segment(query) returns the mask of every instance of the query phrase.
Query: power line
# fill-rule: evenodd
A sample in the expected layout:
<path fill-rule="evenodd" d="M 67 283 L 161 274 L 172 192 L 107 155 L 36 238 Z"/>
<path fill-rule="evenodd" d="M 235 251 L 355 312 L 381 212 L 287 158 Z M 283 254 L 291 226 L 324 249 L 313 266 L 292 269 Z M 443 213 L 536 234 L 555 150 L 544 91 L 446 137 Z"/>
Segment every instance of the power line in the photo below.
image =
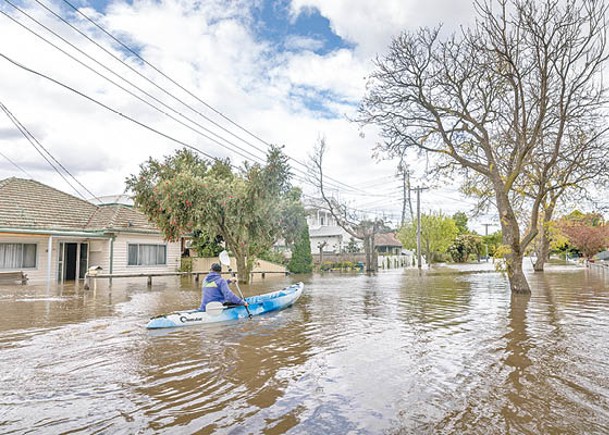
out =
<path fill-rule="evenodd" d="M 196 109 L 159 85 L 142 73 L 127 63 L 69 22 L 60 15 L 42 3 L 38 0 L 34 0 L 40 5 L 58 19 L 123 65 L 171 98 L 180 103 L 225 132 L 249 145 L 265 155 L 266 151 L 257 147 L 230 131 Z M 122 79 L 151 98 L 193 123 L 199 126 L 211 134 L 227 142 L 253 157 L 259 158 L 244 150 L 233 143 L 197 123 L 180 112 L 168 106 L 145 91 L 125 79 L 121 76 L 118 76 Z M 59 36 L 51 31 L 56 36 L 60 37 L 65 42 L 110 72 L 117 74 L 110 70 L 110 69 Z M 247 159 L 248 158 L 238 153 L 238 154 Z M 10 0 L 5 0 L 10 4 Z M 40 24 L 37 20 L 33 20 Z"/>
<path fill-rule="evenodd" d="M 149 97 L 213 135 L 247 153 L 252 157 L 257 158 L 257 157 L 239 147 L 233 143 L 211 131 L 195 121 L 187 117 L 180 112 L 170 107 L 150 94 L 118 74 L 89 55 L 85 53 L 80 49 L 42 24 L 31 16 L 16 6 L 8 0 L 4 0 L 27 17 L 82 54 L 132 86 Z M 195 132 L 225 148 L 227 147 L 214 139 L 186 124 L 160 109 L 153 104 L 130 91 L 82 62 L 45 38 L 27 27 L 4 12 L 0 11 L 11 20 L 39 38 L 51 45 L 75 61 L 84 66 L 93 72 L 149 106 Z M 145 76 L 127 64 L 122 60 L 103 47 L 43 4 L 36 0 L 40 5 L 74 30 L 117 60 L 148 81 L 152 83 L 159 89 L 168 95 L 173 96 L 164 89 L 153 82 Z M 225 131 L 243 141 L 258 150 L 263 151 L 259 148 L 230 132 L 183 101 L 174 97 L 176 100 Z M 203 103 L 232 123 L 245 131 L 247 131 L 214 109 L 206 103 L 199 99 Z M 350 190 L 358 190 L 365 192 L 364 190 L 346 184 L 338 181 L 338 183 Z M 158 69 L 144 60 L 137 53 L 121 43 L 126 48 L 147 64 L 157 70 Z M 306 183 L 310 182 L 306 179 L 293 174 L 295 178 L 300 179 Z M 230 150 L 247 159 L 250 158 L 230 148 Z M 175 81 L 158 71 L 175 84 L 179 86 Z M 303 164 L 296 160 L 288 156 L 292 160 L 300 164 Z M 375 196 L 379 195 L 365 193 L 366 195 Z M 79 13 L 89 19 L 78 10 Z M 185 89 L 191 95 L 195 96 Z M 262 142 L 268 145 L 265 141 Z M 202 153 L 203 154 L 209 156 L 208 154 Z"/>
<path fill-rule="evenodd" d="M 0 57 L 5 59 L 14 65 L 24 70 L 47 80 L 58 85 L 63 88 L 80 96 L 111 112 L 148 130 L 154 133 L 180 145 L 195 151 L 214 161 L 219 159 L 203 151 L 198 148 L 150 126 L 127 115 L 126 115 L 94 98 L 57 80 L 40 72 L 27 67 L 19 63 L 2 53 L 0 53 Z"/>
<path fill-rule="evenodd" d="M 45 156 L 44 152 L 67 174 L 90 195 L 99 201 L 99 198 L 90 191 L 71 174 L 69 170 L 64 167 L 32 134 L 14 115 L 1 101 L 0 103 L 0 107 L 23 135 L 38 152 L 49 164 L 70 186 L 79 196 L 86 200 L 79 190 L 74 187 L 73 185 L 53 163 Z"/>
<path fill-rule="evenodd" d="M 217 144 L 234 152 L 247 160 L 258 159 L 260 164 L 262 160 L 230 141 L 218 135 L 195 121 L 172 108 L 129 81 L 95 59 L 59 35 L 13 4 L 8 0 L 4 0 L 20 12 L 74 49 L 144 94 L 206 131 L 249 155 L 249 157 L 221 143 L 217 140 L 199 131 L 188 125 L 144 99 L 87 65 L 41 35 L 26 26 L 4 12 L 0 11 L 5 16 L 29 32 L 91 71 L 137 99 L 162 114 L 168 117 L 196 133 Z M 299 176 L 292 173 L 293 177 L 305 183 L 309 182 L 306 178 L 306 173 L 300 171 L 304 176 Z M 215 159 L 214 156 L 209 158 Z"/>
<path fill-rule="evenodd" d="M 4 157 L 4 158 L 12 164 L 30 178 L 34 178 L 24 169 L 12 160 L 7 156 L 1 152 L 0 151 L 0 156 Z"/>
<path fill-rule="evenodd" d="M 90 101 L 103 108 L 140 126 L 150 131 L 188 148 L 198 152 L 212 160 L 217 161 L 217 158 L 187 143 L 175 138 L 131 117 L 116 110 L 94 98 L 63 83 L 49 76 L 25 66 L 0 52 L 0 56 L 17 67 L 51 82 Z"/>
<path fill-rule="evenodd" d="M 182 114 L 134 84 L 98 61 L 50 29 L 10 2 L 10 0 L 4 0 L 20 12 L 74 49 L 119 78 L 158 103 L 201 128 L 205 131 L 232 145 L 236 148 L 250 155 L 249 157 L 223 144 L 180 120 L 122 86 L 85 63 L 68 53 L 64 50 L 4 12 L 0 11 L 4 15 L 20 26 L 89 70 L 140 101 L 153 109 L 175 121 L 194 132 L 217 144 L 234 152 L 247 160 L 254 160 L 259 159 L 258 164 L 263 160 L 246 151 L 191 119 Z"/>

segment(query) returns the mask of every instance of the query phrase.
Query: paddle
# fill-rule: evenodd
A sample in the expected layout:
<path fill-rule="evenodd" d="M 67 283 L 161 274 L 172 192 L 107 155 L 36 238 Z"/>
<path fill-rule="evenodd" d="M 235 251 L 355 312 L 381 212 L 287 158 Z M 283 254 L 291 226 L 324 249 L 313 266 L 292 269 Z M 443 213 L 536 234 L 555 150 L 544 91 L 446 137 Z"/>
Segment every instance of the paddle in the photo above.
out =
<path fill-rule="evenodd" d="M 210 302 L 205 306 L 205 310 L 209 315 L 214 316 L 216 316 L 222 313 L 222 312 L 225 308 L 223 304 L 221 302 L 217 301 L 212 301 L 214 302 Z"/>
<path fill-rule="evenodd" d="M 227 251 L 223 250 L 219 255 L 219 259 L 222 264 L 228 267 L 229 272 L 231 271 L 230 264 L 230 259 Z M 240 288 L 237 280 L 235 280 L 235 283 L 238 291 L 241 297 L 245 300 L 245 298 Z M 248 306 L 245 306 L 249 318 L 253 317 L 249 310 Z"/>

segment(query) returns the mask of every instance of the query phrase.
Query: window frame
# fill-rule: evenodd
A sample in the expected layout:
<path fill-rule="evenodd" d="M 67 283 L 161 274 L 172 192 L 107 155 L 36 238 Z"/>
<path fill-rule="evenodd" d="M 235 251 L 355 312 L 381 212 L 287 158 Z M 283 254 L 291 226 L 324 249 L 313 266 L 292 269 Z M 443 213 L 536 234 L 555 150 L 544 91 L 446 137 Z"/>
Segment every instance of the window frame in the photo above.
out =
<path fill-rule="evenodd" d="M 149 243 L 135 243 L 127 242 L 127 266 L 130 267 L 166 266 L 168 258 L 167 253 L 167 244 Z M 145 254 L 141 251 L 147 248 L 156 248 L 156 252 L 154 254 L 150 253 Z M 144 262 L 149 257 L 154 256 L 157 262 Z M 132 262 L 133 257 L 132 252 L 132 248 L 136 248 L 134 262 Z M 159 254 L 163 255 L 162 262 L 159 262 Z"/>
<path fill-rule="evenodd" d="M 0 242 L 0 252 L 2 251 L 2 247 L 7 245 L 16 247 L 19 246 L 21 247 L 21 257 L 19 265 L 14 265 L 6 266 L 5 261 L 5 256 L 0 263 L 0 271 L 7 271 L 19 269 L 26 269 L 30 270 L 38 268 L 38 243 L 9 242 Z M 25 264 L 28 256 L 27 248 L 25 247 L 33 248 L 33 257 L 31 258 L 33 261 L 33 265 Z M 32 252 L 29 252 L 29 256 L 31 257 Z"/>

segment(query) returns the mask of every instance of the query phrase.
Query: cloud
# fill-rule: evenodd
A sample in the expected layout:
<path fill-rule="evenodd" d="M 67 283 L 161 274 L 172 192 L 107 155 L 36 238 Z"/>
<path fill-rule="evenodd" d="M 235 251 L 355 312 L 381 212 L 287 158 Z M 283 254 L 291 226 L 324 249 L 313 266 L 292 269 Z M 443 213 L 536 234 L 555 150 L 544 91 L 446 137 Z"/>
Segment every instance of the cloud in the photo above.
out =
<path fill-rule="evenodd" d="M 318 39 L 309 37 L 302 37 L 291 35 L 286 40 L 284 43 L 285 48 L 289 50 L 299 51 L 304 50 L 313 52 L 322 49 L 324 46 L 324 42 Z"/>
<path fill-rule="evenodd" d="M 0 128 L 0 141 L 7 140 L 7 141 L 11 140 L 15 140 L 23 136 L 21 134 L 17 129 L 13 128 L 10 128 L 6 127 L 4 128 Z"/>
<path fill-rule="evenodd" d="M 467 23 L 472 15 L 472 0 L 387 0 L 374 2 L 367 0 L 292 0 L 292 12 L 295 16 L 312 8 L 318 9 L 324 17 L 328 18 L 335 33 L 344 39 L 353 42 L 357 47 L 356 52 L 364 59 L 376 56 L 384 52 L 392 38 L 405 30 L 412 30 L 422 26 L 429 26 L 434 27 L 443 22 L 451 30 L 456 30 L 460 24 Z"/>

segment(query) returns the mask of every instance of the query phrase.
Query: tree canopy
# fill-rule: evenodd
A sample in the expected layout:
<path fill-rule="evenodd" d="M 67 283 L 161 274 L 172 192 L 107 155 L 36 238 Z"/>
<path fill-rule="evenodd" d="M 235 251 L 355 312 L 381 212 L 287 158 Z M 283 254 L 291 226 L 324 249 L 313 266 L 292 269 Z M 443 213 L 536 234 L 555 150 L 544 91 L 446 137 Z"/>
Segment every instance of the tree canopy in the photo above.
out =
<path fill-rule="evenodd" d="M 577 249 L 580 253 L 588 259 L 605 249 L 609 246 L 609 228 L 604 221 L 603 217 L 597 213 L 582 213 L 577 210 L 557 221 L 561 233 L 567 238 L 570 247 Z"/>
<path fill-rule="evenodd" d="M 481 236 L 474 234 L 460 233 L 449 247 L 447 251 L 455 262 L 463 263 L 469 260 L 470 256 L 474 255 L 478 258 L 484 253 L 483 240 Z"/>
<path fill-rule="evenodd" d="M 427 264 L 433 264 L 435 254 L 445 253 L 454 241 L 458 233 L 458 228 L 453 219 L 444 215 L 440 212 L 426 214 L 421 214 L 421 250 L 425 253 Z M 409 249 L 416 249 L 417 245 L 417 225 L 415 221 L 414 223 L 408 223 L 401 227 L 396 236 L 404 246 Z"/>
<path fill-rule="evenodd" d="M 229 161 L 207 161 L 187 149 L 182 149 L 160 161 L 151 158 L 140 166 L 140 173 L 127 178 L 127 187 L 133 192 L 135 205 L 157 224 L 167 239 L 176 240 L 182 235 L 198 231 L 204 234 L 222 237 L 227 247 L 236 258 L 240 281 L 247 282 L 254 263 L 259 254 L 269 249 L 282 234 L 282 217 L 287 205 L 292 203 L 294 195 L 289 184 L 290 170 L 286 157 L 278 147 L 271 147 L 267 155 L 266 164 L 247 164 L 238 170 L 233 170 Z"/>

